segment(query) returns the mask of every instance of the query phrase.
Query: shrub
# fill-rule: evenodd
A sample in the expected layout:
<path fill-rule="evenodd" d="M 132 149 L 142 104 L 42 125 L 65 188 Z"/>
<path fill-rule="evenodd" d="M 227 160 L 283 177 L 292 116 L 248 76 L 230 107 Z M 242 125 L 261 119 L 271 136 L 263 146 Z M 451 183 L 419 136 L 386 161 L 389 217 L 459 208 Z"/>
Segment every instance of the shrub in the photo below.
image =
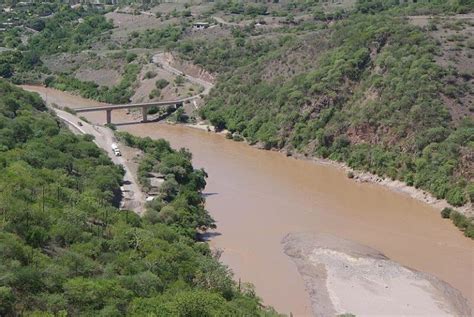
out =
<path fill-rule="evenodd" d="M 471 223 L 473 222 L 469 223 L 467 227 L 464 232 L 464 235 L 469 238 L 474 239 L 474 224 Z"/>
<path fill-rule="evenodd" d="M 165 79 L 160 79 L 155 82 L 155 84 L 156 88 L 161 90 L 162 89 L 163 89 L 168 86 L 169 82 Z"/>
<path fill-rule="evenodd" d="M 149 99 L 159 98 L 161 95 L 161 90 L 157 88 L 158 89 L 154 89 L 150 92 L 149 96 Z"/>
<path fill-rule="evenodd" d="M 190 17 L 192 16 L 191 11 L 187 9 L 188 10 L 184 10 L 181 12 L 181 16 L 184 17 Z"/>
<path fill-rule="evenodd" d="M 450 208 L 447 207 L 445 208 L 441 211 L 441 214 L 442 218 L 446 218 L 444 219 L 450 218 L 450 216 L 453 210 Z"/>
<path fill-rule="evenodd" d="M 53 76 L 49 76 L 45 78 L 44 83 L 46 87 L 50 87 L 53 82 L 55 81 L 55 77 Z"/>
<path fill-rule="evenodd" d="M 177 109 L 175 113 L 175 118 L 176 122 L 183 123 L 189 122 L 188 121 L 189 117 L 188 116 L 185 112 L 183 108 L 181 107 Z"/>
<path fill-rule="evenodd" d="M 29 26 L 31 28 L 39 32 L 42 31 L 45 27 L 45 21 L 41 19 L 36 19 L 30 23 Z"/>
<path fill-rule="evenodd" d="M 466 202 L 466 198 L 464 193 L 462 189 L 461 188 L 456 186 L 447 192 L 446 199 L 451 205 L 457 206 L 461 206 Z"/>
<path fill-rule="evenodd" d="M 10 78 L 13 74 L 13 66 L 10 64 L 0 64 L 0 76 L 4 78 Z"/>
<path fill-rule="evenodd" d="M 126 59 L 127 63 L 131 63 L 133 61 L 137 58 L 137 54 L 130 52 L 128 54 L 127 52 Z"/>
<path fill-rule="evenodd" d="M 450 215 L 450 217 L 456 227 L 463 229 L 467 228 L 468 224 L 468 219 L 462 214 L 456 211 L 452 211 Z"/>
<path fill-rule="evenodd" d="M 215 127 L 216 131 L 219 131 L 223 130 L 226 126 L 225 118 L 222 115 L 217 113 L 217 114 L 212 115 L 212 116 L 210 119 L 211 124 Z"/>
<path fill-rule="evenodd" d="M 240 134 L 236 133 L 234 133 L 232 137 L 233 140 L 239 142 L 244 141 L 244 139 Z"/>
<path fill-rule="evenodd" d="M 75 110 L 71 108 L 66 106 L 66 107 L 63 108 L 64 111 L 69 113 L 72 114 L 76 114 L 76 111 Z"/>
<path fill-rule="evenodd" d="M 453 210 L 450 214 L 450 217 L 454 225 L 464 232 L 464 236 L 474 239 L 474 221 L 473 217 L 469 218 L 462 214 L 458 212 Z"/>
<path fill-rule="evenodd" d="M 183 76 L 181 75 L 180 75 L 176 77 L 174 81 L 177 86 L 182 86 L 180 85 L 184 84 L 185 80 Z"/>
<path fill-rule="evenodd" d="M 10 287 L 2 286 L 0 286 L 0 315 L 5 316 L 12 314 L 14 314 L 15 295 Z"/>
<path fill-rule="evenodd" d="M 108 123 L 104 125 L 114 131 L 118 130 L 117 129 L 116 125 L 112 123 Z"/>
<path fill-rule="evenodd" d="M 167 46 L 174 46 L 181 37 L 183 33 L 183 28 L 179 26 L 168 26 L 164 28 L 150 29 L 139 33 L 137 37 L 135 33 L 134 35 L 129 37 L 130 46 L 132 47 L 151 48 L 155 48 Z"/>
<path fill-rule="evenodd" d="M 153 78 L 157 76 L 157 73 L 153 71 L 147 71 L 144 76 L 144 79 L 149 79 Z"/>
<path fill-rule="evenodd" d="M 148 109 L 147 113 L 151 115 L 155 114 L 159 112 L 159 108 L 155 106 L 153 106 L 149 108 Z"/>

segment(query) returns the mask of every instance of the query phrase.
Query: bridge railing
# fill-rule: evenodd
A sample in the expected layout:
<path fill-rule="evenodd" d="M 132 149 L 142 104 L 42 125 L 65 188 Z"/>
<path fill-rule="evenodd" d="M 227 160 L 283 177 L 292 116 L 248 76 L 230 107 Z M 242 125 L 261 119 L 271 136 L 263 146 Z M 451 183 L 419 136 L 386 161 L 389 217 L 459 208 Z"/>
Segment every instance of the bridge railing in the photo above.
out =
<path fill-rule="evenodd" d="M 189 97 L 185 99 L 170 101 L 165 101 L 146 103 L 138 103 L 118 105 L 112 105 L 92 107 L 88 107 L 78 108 L 74 109 L 76 113 L 86 112 L 90 112 L 105 111 L 106 113 L 106 120 L 107 124 L 112 123 L 112 117 L 111 112 L 114 110 L 124 109 L 141 108 L 142 110 L 142 115 L 143 119 L 142 122 L 147 122 L 148 109 L 151 107 L 158 107 L 173 106 L 176 108 L 181 107 L 185 101 L 190 100 Z"/>

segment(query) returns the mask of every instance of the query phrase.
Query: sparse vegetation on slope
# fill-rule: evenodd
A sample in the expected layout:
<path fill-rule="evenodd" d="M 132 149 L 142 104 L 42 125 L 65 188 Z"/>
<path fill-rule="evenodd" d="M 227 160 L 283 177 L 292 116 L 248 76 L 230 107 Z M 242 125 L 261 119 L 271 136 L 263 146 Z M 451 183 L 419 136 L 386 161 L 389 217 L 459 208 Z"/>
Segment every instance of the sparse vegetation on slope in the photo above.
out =
<path fill-rule="evenodd" d="M 49 77 L 46 81 L 46 85 L 60 90 L 78 92 L 82 97 L 93 99 L 104 102 L 117 104 L 122 103 L 128 103 L 133 93 L 133 85 L 137 78 L 137 76 L 140 72 L 141 68 L 141 64 L 131 63 L 126 65 L 120 83 L 110 88 L 106 86 L 100 86 L 93 82 L 87 81 L 82 81 L 74 77 L 66 75 L 60 75 L 56 77 Z"/>
<path fill-rule="evenodd" d="M 175 45 L 177 41 L 181 38 L 183 31 L 183 27 L 179 26 L 168 26 L 161 29 L 149 29 L 141 33 L 137 32 L 133 32 L 129 37 L 129 41 L 128 45 L 132 47 L 151 48 L 169 48 Z"/>
<path fill-rule="evenodd" d="M 113 24 L 105 19 L 103 15 L 91 9 L 85 10 L 84 8 L 76 9 L 71 9 L 67 6 L 56 12 L 53 17 L 45 20 L 45 25 L 41 32 L 33 36 L 29 39 L 27 48 L 42 54 L 52 54 L 62 52 L 76 52 L 89 48 L 98 41 L 102 41 L 109 36 L 107 31 L 113 28 Z"/>
<path fill-rule="evenodd" d="M 3 70 L 1 76 L 5 78 L 11 78 L 14 83 L 37 82 L 41 82 L 45 74 L 51 73 L 43 64 L 41 58 L 45 56 L 60 53 L 69 53 L 78 52 L 90 48 L 94 45 L 101 42 L 110 37 L 108 31 L 112 29 L 113 25 L 109 20 L 108 22 L 101 13 L 91 8 L 86 9 L 82 7 L 76 9 L 72 9 L 68 6 L 62 5 L 58 5 L 53 14 L 47 18 L 40 19 L 41 27 L 33 33 L 28 34 L 24 39 L 24 43 L 20 43 L 12 46 L 18 50 L 0 53 L 1 65 Z M 29 24 L 35 22 L 30 17 L 23 19 L 22 23 Z M 4 59 L 8 59 L 9 68 L 6 72 Z M 20 26 L 8 32 L 15 32 Z"/>

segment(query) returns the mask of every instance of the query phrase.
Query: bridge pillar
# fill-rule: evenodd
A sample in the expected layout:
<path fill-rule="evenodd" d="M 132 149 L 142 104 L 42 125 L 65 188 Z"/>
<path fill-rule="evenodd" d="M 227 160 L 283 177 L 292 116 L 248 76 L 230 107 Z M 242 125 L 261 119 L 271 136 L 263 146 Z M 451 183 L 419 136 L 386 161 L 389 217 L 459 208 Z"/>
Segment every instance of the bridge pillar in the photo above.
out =
<path fill-rule="evenodd" d="M 142 122 L 147 122 L 147 117 L 148 107 L 144 106 L 142 108 L 142 114 L 143 118 Z"/>
<path fill-rule="evenodd" d="M 111 116 L 112 110 L 106 110 L 106 120 L 107 124 L 111 124 L 111 123 L 112 119 L 111 121 L 112 115 Z"/>

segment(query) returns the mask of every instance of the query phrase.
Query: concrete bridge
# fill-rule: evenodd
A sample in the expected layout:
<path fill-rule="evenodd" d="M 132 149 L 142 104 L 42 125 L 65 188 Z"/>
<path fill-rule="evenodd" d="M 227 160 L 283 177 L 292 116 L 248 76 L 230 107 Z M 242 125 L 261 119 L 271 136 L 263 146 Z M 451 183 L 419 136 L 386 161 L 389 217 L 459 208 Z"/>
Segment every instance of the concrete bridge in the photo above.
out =
<path fill-rule="evenodd" d="M 112 105 L 92 107 L 77 108 L 73 110 L 77 113 L 88 112 L 106 111 L 106 121 L 108 124 L 112 123 L 112 110 L 125 109 L 142 108 L 142 114 L 143 118 L 142 122 L 147 122 L 147 116 L 149 108 L 154 107 L 165 107 L 174 106 L 175 109 L 182 106 L 184 102 L 191 98 L 186 98 L 184 99 L 168 101 L 162 101 L 146 103 L 140 103 L 117 105 Z"/>

